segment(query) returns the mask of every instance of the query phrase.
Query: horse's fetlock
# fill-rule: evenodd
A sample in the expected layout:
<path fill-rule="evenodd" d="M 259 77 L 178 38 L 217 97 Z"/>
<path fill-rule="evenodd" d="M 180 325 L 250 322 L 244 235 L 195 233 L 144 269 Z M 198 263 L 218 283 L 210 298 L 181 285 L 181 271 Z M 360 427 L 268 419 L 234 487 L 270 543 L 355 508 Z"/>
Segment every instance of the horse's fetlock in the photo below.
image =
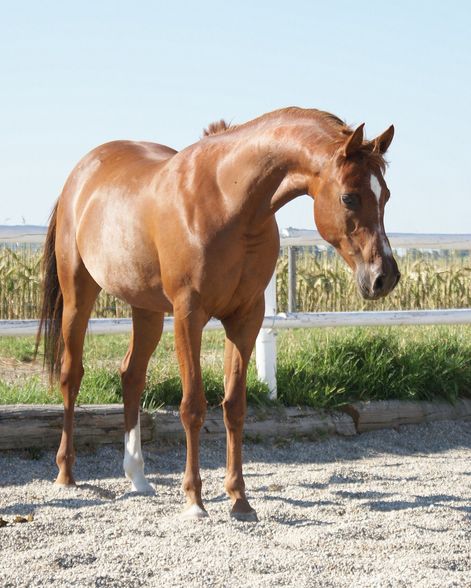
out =
<path fill-rule="evenodd" d="M 73 465 L 75 461 L 75 453 L 73 452 L 59 449 L 56 455 L 56 463 L 58 466 L 65 465 Z"/>
<path fill-rule="evenodd" d="M 182 489 L 185 493 L 194 492 L 201 492 L 202 486 L 202 481 L 200 476 L 184 478 L 182 485 Z"/>
<path fill-rule="evenodd" d="M 226 477 L 224 486 L 227 493 L 230 495 L 237 493 L 243 494 L 245 491 L 245 483 L 243 477 L 238 475 L 233 475 L 235 476 L 230 476 Z"/>
<path fill-rule="evenodd" d="M 143 471 L 144 465 L 144 461 L 142 457 L 135 455 L 126 454 L 123 460 L 123 467 L 124 471 L 128 474 L 134 474 L 132 473 Z"/>

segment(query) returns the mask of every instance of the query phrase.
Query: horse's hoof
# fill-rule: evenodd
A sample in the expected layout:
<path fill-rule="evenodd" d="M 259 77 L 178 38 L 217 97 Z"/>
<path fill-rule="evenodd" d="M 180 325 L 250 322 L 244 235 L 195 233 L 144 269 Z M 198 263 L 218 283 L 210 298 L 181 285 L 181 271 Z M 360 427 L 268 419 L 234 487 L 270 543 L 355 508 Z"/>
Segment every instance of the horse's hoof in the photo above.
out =
<path fill-rule="evenodd" d="M 179 517 L 183 520 L 201 520 L 209 516 L 205 509 L 201 507 L 197 504 L 192 504 L 183 510 Z"/>
<path fill-rule="evenodd" d="M 251 511 L 244 512 L 240 512 L 232 510 L 230 513 L 231 518 L 243 522 L 258 522 L 257 512 L 253 509 L 249 510 Z"/>
<path fill-rule="evenodd" d="M 157 494 L 154 488 L 146 481 L 145 483 L 141 483 L 137 484 L 132 483 L 131 488 L 131 492 L 134 494 L 153 496 Z"/>
<path fill-rule="evenodd" d="M 59 476 L 54 482 L 54 486 L 61 488 L 72 488 L 76 487 L 75 479 L 71 478 L 71 479 L 62 478 Z"/>
<path fill-rule="evenodd" d="M 241 521 L 248 522 L 257 522 L 258 518 L 256 512 L 250 505 L 246 498 L 237 498 L 233 504 L 230 514 L 231 518 Z"/>

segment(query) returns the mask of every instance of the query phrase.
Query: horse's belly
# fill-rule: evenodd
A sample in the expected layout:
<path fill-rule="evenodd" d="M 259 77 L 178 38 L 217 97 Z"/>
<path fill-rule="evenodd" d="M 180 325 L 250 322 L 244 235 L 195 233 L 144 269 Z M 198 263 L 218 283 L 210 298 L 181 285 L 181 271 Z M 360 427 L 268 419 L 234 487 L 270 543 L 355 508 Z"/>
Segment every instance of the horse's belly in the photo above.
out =
<path fill-rule="evenodd" d="M 158 257 L 153 243 L 146 240 L 144 235 L 119 222 L 112 223 L 112 219 L 108 219 L 91 231 L 88 226 L 86 231 L 77 230 L 77 243 L 80 254 L 85 266 L 92 277 L 99 285 L 105 291 L 136 307 L 159 311 L 171 311 L 172 307 L 163 290 Z"/>

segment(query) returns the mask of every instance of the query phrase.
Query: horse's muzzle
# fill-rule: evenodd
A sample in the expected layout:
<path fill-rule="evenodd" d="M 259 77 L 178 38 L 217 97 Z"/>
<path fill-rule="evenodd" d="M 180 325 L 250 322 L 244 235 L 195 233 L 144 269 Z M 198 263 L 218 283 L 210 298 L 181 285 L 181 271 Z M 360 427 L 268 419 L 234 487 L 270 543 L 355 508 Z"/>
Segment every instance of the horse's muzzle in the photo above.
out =
<path fill-rule="evenodd" d="M 378 266 L 365 265 L 359 268 L 356 273 L 356 279 L 360 294 L 364 299 L 371 300 L 376 300 L 386 296 L 395 288 L 399 281 L 401 275 L 399 271 L 395 260 L 392 258 L 387 262 L 383 262 L 378 270 Z"/>

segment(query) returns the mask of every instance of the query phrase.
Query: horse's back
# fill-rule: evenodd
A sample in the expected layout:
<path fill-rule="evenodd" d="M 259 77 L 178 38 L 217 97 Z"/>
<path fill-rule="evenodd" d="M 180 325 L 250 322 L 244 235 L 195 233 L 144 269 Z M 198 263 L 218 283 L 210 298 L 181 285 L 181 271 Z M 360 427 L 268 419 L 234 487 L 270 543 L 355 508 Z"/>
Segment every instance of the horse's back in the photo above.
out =
<path fill-rule="evenodd" d="M 88 200 L 92 197 L 112 198 L 111 188 L 120 189 L 128 193 L 139 191 L 148 176 L 155 174 L 162 165 L 177 152 L 173 149 L 164 145 L 149 142 L 123 141 L 108 142 L 95 148 L 82 158 L 72 171 L 67 180 L 61 196 L 61 207 L 66 208 L 68 204 L 73 207 L 76 220 L 79 221 L 81 214 L 88 204 Z"/>

